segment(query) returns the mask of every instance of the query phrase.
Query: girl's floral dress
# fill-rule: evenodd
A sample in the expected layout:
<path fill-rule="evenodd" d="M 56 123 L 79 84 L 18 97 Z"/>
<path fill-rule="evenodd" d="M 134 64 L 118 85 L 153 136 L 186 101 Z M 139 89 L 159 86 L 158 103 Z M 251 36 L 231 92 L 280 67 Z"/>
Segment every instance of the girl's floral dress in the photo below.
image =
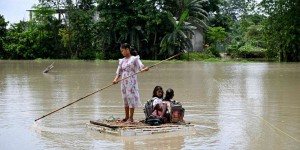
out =
<path fill-rule="evenodd" d="M 140 107 L 141 105 L 141 103 L 138 90 L 138 84 L 137 75 L 133 75 L 135 76 L 129 78 L 122 81 L 121 82 L 121 88 L 122 98 L 124 102 L 124 106 L 129 106 L 129 108 L 133 108 Z M 123 78 L 127 77 L 141 70 L 144 66 L 140 60 L 139 56 L 130 56 L 132 57 L 128 58 L 119 59 L 119 65 L 116 72 L 119 75 Z"/>

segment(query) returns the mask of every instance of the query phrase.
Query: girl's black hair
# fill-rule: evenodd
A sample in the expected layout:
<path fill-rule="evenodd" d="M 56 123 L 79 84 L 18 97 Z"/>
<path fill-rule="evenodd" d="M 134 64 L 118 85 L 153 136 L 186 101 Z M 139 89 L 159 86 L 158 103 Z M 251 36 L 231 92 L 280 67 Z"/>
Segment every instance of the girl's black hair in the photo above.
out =
<path fill-rule="evenodd" d="M 151 97 L 155 97 L 161 98 L 163 97 L 164 92 L 163 94 L 163 88 L 160 86 L 156 86 L 153 91 L 153 96 Z M 156 95 L 157 91 L 158 91 L 161 90 L 162 92 L 162 96 L 160 97 L 159 97 Z"/>
<path fill-rule="evenodd" d="M 125 49 L 129 49 L 130 50 L 130 54 L 133 56 L 137 56 L 138 55 L 136 50 L 127 43 L 124 43 L 120 45 L 120 48 Z"/>
<path fill-rule="evenodd" d="M 173 89 L 170 88 L 166 90 L 166 95 L 164 99 L 164 100 L 169 101 L 174 97 L 174 93 Z"/>
<path fill-rule="evenodd" d="M 130 54 L 133 56 L 137 56 L 138 54 L 136 50 L 132 47 L 130 49 Z"/>

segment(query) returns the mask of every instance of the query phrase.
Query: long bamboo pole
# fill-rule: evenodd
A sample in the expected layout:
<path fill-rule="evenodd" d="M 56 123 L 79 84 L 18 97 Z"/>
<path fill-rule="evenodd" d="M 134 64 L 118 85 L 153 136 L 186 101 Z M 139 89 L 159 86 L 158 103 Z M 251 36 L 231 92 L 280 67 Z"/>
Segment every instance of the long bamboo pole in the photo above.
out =
<path fill-rule="evenodd" d="M 113 85 L 115 84 L 113 83 L 111 84 L 110 84 L 89 94 L 74 101 L 66 105 L 51 112 L 36 119 L 34 120 L 37 121 L 52 114 L 69 106 L 90 96 L 96 93 L 108 88 Z M 149 69 L 158 65 L 164 62 L 172 59 L 182 54 L 184 52 L 181 52 L 177 54 L 168 58 L 157 63 L 148 67 Z M 144 69 L 131 75 L 126 77 L 119 80 L 117 81 L 119 82 L 129 78 L 140 73 L 144 72 Z"/>

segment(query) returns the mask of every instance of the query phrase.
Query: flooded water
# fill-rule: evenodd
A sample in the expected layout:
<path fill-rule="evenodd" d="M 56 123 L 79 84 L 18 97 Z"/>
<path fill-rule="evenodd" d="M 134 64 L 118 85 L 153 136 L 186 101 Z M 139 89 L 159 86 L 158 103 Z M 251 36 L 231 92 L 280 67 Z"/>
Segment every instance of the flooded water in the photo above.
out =
<path fill-rule="evenodd" d="M 142 103 L 146 102 L 151 96 L 152 90 L 157 85 L 161 85 L 164 89 L 173 88 L 175 92 L 175 99 L 183 103 L 186 110 L 185 115 L 185 121 L 196 124 L 196 131 L 192 133 L 171 133 L 130 137 L 121 137 L 100 133 L 87 129 L 84 125 L 91 119 L 103 119 L 111 116 L 123 118 L 123 110 L 119 85 L 115 85 L 36 122 L 34 120 L 77 99 L 97 90 L 111 83 L 115 75 L 117 62 L 62 61 L 55 61 L 53 70 L 46 74 L 41 73 L 53 61 L 0 61 L 0 150 L 23 149 L 300 149 L 300 63 L 289 64 L 271 63 L 206 63 L 194 62 L 164 63 L 152 69 L 148 72 L 139 75 L 139 90 Z M 144 118 L 142 108 L 138 108 L 134 116 L 136 120 Z M 148 66 L 153 63 L 144 63 Z"/>

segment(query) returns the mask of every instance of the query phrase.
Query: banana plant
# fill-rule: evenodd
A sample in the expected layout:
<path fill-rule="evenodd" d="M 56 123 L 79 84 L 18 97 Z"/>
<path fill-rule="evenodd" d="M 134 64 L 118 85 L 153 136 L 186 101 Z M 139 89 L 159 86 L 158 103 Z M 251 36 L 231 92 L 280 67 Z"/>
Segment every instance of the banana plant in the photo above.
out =
<path fill-rule="evenodd" d="M 169 55 L 171 55 L 175 53 L 178 48 L 185 49 L 190 49 L 193 47 L 191 42 L 191 38 L 194 33 L 193 30 L 197 29 L 196 28 L 196 27 L 187 22 L 185 22 L 188 16 L 189 10 L 185 10 L 178 20 L 174 17 L 172 17 L 169 13 L 169 19 L 171 22 L 173 26 L 173 32 L 166 34 L 163 38 L 160 45 L 162 48 L 161 53 L 166 53 Z"/>

